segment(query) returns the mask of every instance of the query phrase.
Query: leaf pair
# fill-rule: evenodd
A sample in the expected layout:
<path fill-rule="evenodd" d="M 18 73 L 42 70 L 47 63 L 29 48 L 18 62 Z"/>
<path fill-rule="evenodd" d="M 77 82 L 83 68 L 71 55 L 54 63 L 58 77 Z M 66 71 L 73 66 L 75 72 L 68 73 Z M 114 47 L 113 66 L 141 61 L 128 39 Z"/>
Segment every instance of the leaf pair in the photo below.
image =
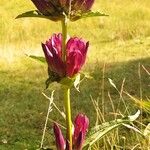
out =
<path fill-rule="evenodd" d="M 62 16 L 57 17 L 55 16 L 50 15 L 52 16 L 46 16 L 42 14 L 37 10 L 31 10 L 33 11 L 29 11 L 21 14 L 16 17 L 16 19 L 21 18 L 30 17 L 43 18 L 48 19 L 54 21 L 62 20 L 64 17 Z M 109 15 L 99 12 L 100 11 L 94 12 L 90 11 L 86 13 L 78 13 L 73 16 L 71 20 L 71 21 L 75 21 L 83 18 L 94 17 L 107 16 Z"/>

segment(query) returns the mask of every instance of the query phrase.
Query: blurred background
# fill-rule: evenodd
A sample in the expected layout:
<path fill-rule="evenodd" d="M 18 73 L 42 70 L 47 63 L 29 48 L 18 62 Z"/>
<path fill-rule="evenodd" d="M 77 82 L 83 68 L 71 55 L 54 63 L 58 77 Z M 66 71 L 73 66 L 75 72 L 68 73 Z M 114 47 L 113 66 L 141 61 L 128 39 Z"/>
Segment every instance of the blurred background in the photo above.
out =
<path fill-rule="evenodd" d="M 80 93 L 72 89 L 72 97 L 73 117 L 79 112 L 86 113 L 90 118 L 91 122 L 91 126 L 95 124 L 96 120 L 96 112 L 93 105 L 92 100 L 97 101 L 102 112 L 103 119 L 107 121 L 114 118 L 114 114 L 123 115 L 134 114 L 136 110 L 140 108 L 143 112 L 140 121 L 143 125 L 143 129 L 149 122 L 149 113 L 140 105 L 142 101 L 149 101 L 150 97 L 150 4 L 149 0 L 128 0 L 124 1 L 118 0 L 96 0 L 94 5 L 93 10 L 98 10 L 109 15 L 109 17 L 102 17 L 82 19 L 74 23 L 70 23 L 68 31 L 70 36 L 78 36 L 90 41 L 90 45 L 87 62 L 83 70 L 90 75 L 93 79 L 87 79 L 81 84 Z M 42 94 L 43 91 L 50 96 L 52 89 L 56 89 L 54 96 L 54 100 L 58 107 L 63 110 L 62 104 L 61 91 L 58 84 L 52 84 L 48 90 L 44 91 L 45 85 L 45 81 L 47 78 L 47 66 L 28 58 L 25 54 L 43 56 L 41 47 L 41 43 L 47 40 L 52 34 L 61 32 L 61 22 L 53 22 L 43 19 L 27 18 L 19 19 L 15 19 L 16 16 L 24 12 L 36 9 L 30 0 L 23 1 L 21 0 L 4 0 L 0 2 L 0 150 L 34 150 L 39 147 L 46 114 L 48 105 L 48 100 Z M 115 139 L 113 133 L 107 138 L 105 143 L 97 143 L 101 149 L 109 149 L 114 143 L 115 149 L 121 149 L 125 141 L 125 149 L 131 149 L 137 144 L 136 148 L 146 150 L 147 146 L 146 142 L 132 132 L 130 137 L 129 132 L 124 130 Z M 53 120 L 63 121 L 58 112 L 54 109 L 51 113 L 44 146 L 50 146 L 53 140 L 52 125 Z M 122 90 L 137 98 L 137 101 L 133 101 L 130 97 L 123 93 Z M 115 89 L 109 82 L 108 78 L 112 79 L 118 90 Z"/>

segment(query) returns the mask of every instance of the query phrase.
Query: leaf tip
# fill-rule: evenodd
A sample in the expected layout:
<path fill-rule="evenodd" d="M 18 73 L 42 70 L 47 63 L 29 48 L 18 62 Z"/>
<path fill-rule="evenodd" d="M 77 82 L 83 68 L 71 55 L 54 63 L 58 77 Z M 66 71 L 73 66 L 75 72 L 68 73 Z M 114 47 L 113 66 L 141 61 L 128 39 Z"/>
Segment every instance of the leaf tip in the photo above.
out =
<path fill-rule="evenodd" d="M 128 116 L 128 118 L 132 121 L 136 120 L 139 116 L 141 112 L 140 111 L 139 109 L 136 113 L 137 114 L 131 115 L 133 116 Z"/>

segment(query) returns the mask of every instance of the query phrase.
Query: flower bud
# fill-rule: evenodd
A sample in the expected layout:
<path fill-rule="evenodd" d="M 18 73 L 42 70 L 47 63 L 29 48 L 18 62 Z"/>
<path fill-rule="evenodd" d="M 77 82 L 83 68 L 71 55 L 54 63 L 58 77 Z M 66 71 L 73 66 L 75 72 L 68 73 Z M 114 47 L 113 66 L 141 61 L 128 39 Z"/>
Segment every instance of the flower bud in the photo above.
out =
<path fill-rule="evenodd" d="M 87 51 L 89 46 L 89 42 L 85 42 L 85 41 L 76 37 L 74 38 L 70 38 L 68 42 L 67 43 L 66 50 L 67 48 L 66 64 L 66 72 L 67 76 L 71 77 L 78 73 L 81 69 L 81 68 L 85 62 Z"/>
<path fill-rule="evenodd" d="M 56 141 L 55 139 L 56 143 L 57 150 L 65 150 L 66 148 L 66 143 L 63 136 L 61 131 L 59 127 L 55 122 L 53 127 L 55 136 Z"/>
<path fill-rule="evenodd" d="M 77 150 L 82 150 L 83 143 L 85 139 L 86 134 L 89 124 L 89 120 L 86 115 L 80 114 L 78 114 L 75 119 L 74 126 L 75 127 L 74 132 L 72 137 L 73 139 L 73 147 L 70 147 L 69 145 L 69 141 L 67 139 L 65 140 L 59 127 L 55 122 L 53 128 L 54 130 L 55 138 L 57 150 L 72 150 L 70 149 Z"/>
<path fill-rule="evenodd" d="M 42 46 L 49 68 L 49 70 L 56 73 L 61 77 L 72 77 L 76 74 L 81 70 L 81 68 L 85 62 L 86 58 L 87 51 L 89 46 L 89 42 L 85 42 L 85 41 L 81 39 L 76 37 L 72 38 L 69 39 L 66 45 L 66 60 L 67 61 L 63 62 L 62 57 L 62 35 L 60 34 L 53 34 L 53 35 L 44 45 L 42 42 Z"/>
<path fill-rule="evenodd" d="M 74 145 L 74 149 L 77 150 L 82 150 L 83 143 L 85 139 L 86 134 L 89 124 L 89 120 L 86 115 L 80 114 L 75 118 L 75 124 L 74 122 L 75 128 L 73 138 Z"/>

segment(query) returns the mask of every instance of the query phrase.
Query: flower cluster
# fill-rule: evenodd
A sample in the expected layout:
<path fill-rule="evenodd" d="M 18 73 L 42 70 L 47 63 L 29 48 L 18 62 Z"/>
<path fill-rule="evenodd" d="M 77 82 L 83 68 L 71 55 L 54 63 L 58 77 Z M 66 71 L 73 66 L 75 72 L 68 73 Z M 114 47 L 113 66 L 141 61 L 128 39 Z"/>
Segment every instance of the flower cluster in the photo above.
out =
<path fill-rule="evenodd" d="M 91 8 L 95 0 L 32 0 L 32 1 L 40 12 L 41 13 L 46 16 L 50 16 L 56 18 L 53 20 L 58 20 L 62 17 L 64 18 L 64 12 L 65 14 L 65 18 L 66 19 L 62 19 L 62 33 L 57 34 L 53 34 L 51 38 L 46 41 L 45 43 L 41 43 L 44 54 L 48 65 L 48 69 L 49 77 L 46 83 L 46 87 L 50 83 L 54 81 L 59 81 L 63 78 L 68 79 L 66 80 L 72 82 L 75 76 L 81 69 L 85 62 L 87 53 L 89 46 L 89 42 L 84 41 L 82 38 L 72 37 L 66 40 L 67 35 L 66 16 L 71 20 L 75 20 L 78 19 L 78 15 L 75 14 L 80 14 L 88 12 Z M 83 144 L 89 124 L 89 119 L 85 115 L 81 114 L 77 115 L 74 122 L 74 131 L 72 135 L 72 131 L 71 111 L 70 104 L 70 86 L 65 86 L 64 91 L 64 104 L 66 112 L 66 127 L 67 125 L 66 139 L 64 138 L 60 128 L 56 122 L 53 128 L 54 129 L 55 139 L 57 150 L 82 150 Z M 68 85 L 64 83 L 63 85 Z"/>
<path fill-rule="evenodd" d="M 87 51 L 89 46 L 89 42 L 85 42 L 84 40 L 77 38 L 79 37 L 74 37 L 69 39 L 66 45 L 66 59 L 65 63 L 62 59 L 62 34 L 53 34 L 53 35 L 44 45 L 42 42 L 42 47 L 48 64 L 49 68 L 52 72 L 56 73 L 61 77 L 72 77 L 79 72 L 81 68 L 85 62 Z"/>
<path fill-rule="evenodd" d="M 86 116 L 82 114 L 78 114 L 75 119 L 74 124 L 74 131 L 72 139 L 73 137 L 73 149 L 76 150 L 82 150 L 82 148 L 85 138 L 86 134 L 89 124 L 89 120 Z M 54 130 L 56 144 L 57 150 L 69 150 L 68 141 L 64 139 L 63 135 L 60 128 L 59 128 L 58 124 L 55 123 L 53 128 Z"/>

